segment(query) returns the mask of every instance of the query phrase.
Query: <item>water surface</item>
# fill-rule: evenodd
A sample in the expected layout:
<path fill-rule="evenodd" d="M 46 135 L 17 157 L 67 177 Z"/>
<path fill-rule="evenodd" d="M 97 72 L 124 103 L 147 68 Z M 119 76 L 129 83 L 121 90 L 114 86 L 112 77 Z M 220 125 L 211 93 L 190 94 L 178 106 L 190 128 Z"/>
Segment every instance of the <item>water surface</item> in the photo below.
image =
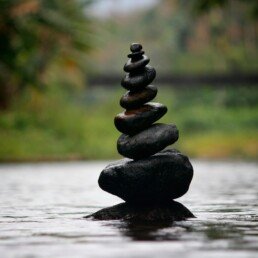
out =
<path fill-rule="evenodd" d="M 111 257 L 151 257 L 178 257 L 182 258 L 189 257 L 199 258 L 214 257 L 258 257 L 258 163 L 226 162 L 213 162 L 193 161 L 195 175 L 189 191 L 186 195 L 176 200 L 183 204 L 194 213 L 197 218 L 173 223 L 138 224 L 119 221 L 92 221 L 83 219 L 84 216 L 105 207 L 120 203 L 120 199 L 102 191 L 97 185 L 98 176 L 100 172 L 108 162 L 83 162 L 40 164 L 6 165 L 0 165 L 0 257 L 6 258 L 11 257 Z"/>

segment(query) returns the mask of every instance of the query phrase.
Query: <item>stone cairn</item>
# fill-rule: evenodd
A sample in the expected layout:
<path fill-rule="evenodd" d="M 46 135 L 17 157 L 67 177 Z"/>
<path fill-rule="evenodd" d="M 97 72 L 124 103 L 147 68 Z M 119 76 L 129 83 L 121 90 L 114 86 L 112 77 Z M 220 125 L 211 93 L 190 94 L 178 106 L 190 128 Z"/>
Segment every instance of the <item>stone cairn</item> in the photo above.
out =
<path fill-rule="evenodd" d="M 154 85 L 150 85 L 156 76 L 156 72 L 154 68 L 149 65 L 150 59 L 145 55 L 141 45 L 137 43 L 133 43 L 130 48 L 131 52 L 128 56 L 129 58 L 123 69 L 127 74 L 122 80 L 121 84 L 127 91 L 120 100 L 120 105 L 126 110 L 117 115 L 114 120 L 116 128 L 122 133 L 117 142 L 117 146 L 118 152 L 126 158 L 109 165 L 102 171 L 99 180 L 99 185 L 102 189 L 123 199 L 126 203 L 132 207 L 137 207 L 137 212 L 140 213 L 140 207 L 165 207 L 171 205 L 173 199 L 177 198 L 183 195 L 187 192 L 193 176 L 193 169 L 187 157 L 183 155 L 178 151 L 174 149 L 162 150 L 169 145 L 175 143 L 178 139 L 179 133 L 175 125 L 171 124 L 154 123 L 167 113 L 167 107 L 161 103 L 148 102 L 154 99 L 157 94 L 157 89 Z M 97 213 L 96 218 L 101 218 L 101 213 Z M 129 211 L 127 207 L 123 212 Z M 104 218 L 108 218 L 106 212 Z"/>

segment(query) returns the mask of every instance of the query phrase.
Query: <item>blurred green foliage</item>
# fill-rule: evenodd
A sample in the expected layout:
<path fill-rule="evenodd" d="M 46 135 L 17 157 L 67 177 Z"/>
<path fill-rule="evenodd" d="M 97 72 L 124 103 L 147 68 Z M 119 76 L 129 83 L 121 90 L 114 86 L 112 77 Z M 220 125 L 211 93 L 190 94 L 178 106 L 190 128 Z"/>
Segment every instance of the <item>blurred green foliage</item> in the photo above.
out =
<path fill-rule="evenodd" d="M 100 159 L 117 158 L 116 141 L 120 134 L 113 126 L 113 116 L 122 111 L 117 102 L 125 90 L 115 84 L 113 89 L 105 88 L 85 89 L 85 76 L 89 74 L 114 73 L 118 72 L 122 75 L 122 68 L 125 62 L 130 43 L 134 41 L 141 42 L 158 74 L 165 73 L 197 73 L 258 72 L 258 27 L 255 14 L 257 7 L 256 1 L 226 0 L 162 0 L 159 5 L 147 10 L 136 11 L 127 15 L 116 15 L 96 20 L 87 11 L 92 1 L 88 0 L 0 0 L 0 161 L 48 160 L 67 159 Z M 166 88 L 160 90 L 157 100 L 167 105 L 169 112 L 160 122 L 176 123 L 180 131 L 180 139 L 176 145 L 180 150 L 193 157 L 218 158 L 257 158 L 258 136 L 257 132 L 258 120 L 258 94 L 255 87 L 249 88 L 245 85 L 240 88 L 223 88 L 217 89 L 210 87 L 178 90 Z M 93 43 L 95 51 L 89 56 Z"/>
<path fill-rule="evenodd" d="M 135 11 L 127 15 L 121 15 L 117 14 L 99 21 L 97 33 L 103 37 L 99 42 L 99 48 L 92 57 L 92 69 L 95 68 L 95 72 L 110 73 L 117 73 L 122 67 L 125 61 L 120 57 L 128 55 L 129 45 L 132 42 L 141 42 L 147 54 L 151 59 L 151 63 L 155 66 L 159 74 L 164 73 L 185 74 L 183 73 L 200 74 L 237 73 L 241 72 L 246 73 L 254 73 L 258 71 L 258 21 L 252 17 L 250 12 L 254 12 L 257 5 L 257 1 L 225 0 L 221 1 L 217 0 L 161 0 L 158 5 L 145 10 Z"/>
<path fill-rule="evenodd" d="M 41 87 L 49 82 L 49 74 L 54 65 L 56 65 L 55 72 L 62 71 L 63 77 L 66 77 L 66 70 L 70 70 L 75 71 L 83 62 L 83 53 L 87 52 L 91 46 L 91 33 L 90 22 L 84 11 L 86 7 L 90 4 L 90 0 L 68 0 L 64 1 L 60 0 L 1 0 L 0 5 L 0 108 L 7 108 L 10 102 L 10 98 L 28 86 Z"/>
<path fill-rule="evenodd" d="M 249 16 L 249 17 L 254 19 L 258 19 L 258 1 L 256 0 L 247 0 L 249 1 L 243 0 L 194 0 L 193 3 L 194 8 L 199 12 L 205 12 L 209 11 L 215 7 L 226 7 L 229 5 L 231 5 L 238 1 L 243 3 L 245 5 L 247 17 Z"/>
<path fill-rule="evenodd" d="M 71 95 L 61 91 L 59 87 L 54 87 L 42 98 L 36 90 L 26 90 L 22 98 L 17 99 L 11 109 L 0 116 L 0 161 L 53 160 L 86 159 L 108 159 L 119 158 L 116 148 L 116 141 L 120 134 L 115 128 L 113 122 L 114 116 L 121 111 L 118 101 L 124 91 L 117 85 L 116 89 L 107 90 L 102 87 Z M 192 157 L 211 158 L 242 158 L 257 159 L 258 151 L 258 91 L 254 88 L 229 88 L 215 89 L 211 87 L 206 87 L 195 89 L 178 90 L 160 87 L 159 94 L 156 100 L 168 106 L 168 113 L 159 121 L 167 123 L 175 123 L 178 127 L 180 134 L 179 140 L 174 146 Z"/>

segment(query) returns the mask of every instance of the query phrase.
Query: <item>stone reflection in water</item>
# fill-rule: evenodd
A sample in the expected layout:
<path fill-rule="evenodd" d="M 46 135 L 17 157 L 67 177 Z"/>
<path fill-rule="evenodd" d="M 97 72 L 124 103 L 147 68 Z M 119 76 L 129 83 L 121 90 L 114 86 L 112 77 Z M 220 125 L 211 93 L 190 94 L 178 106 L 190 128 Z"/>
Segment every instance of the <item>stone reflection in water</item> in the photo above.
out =
<path fill-rule="evenodd" d="M 123 235 L 123 236 L 128 237 L 135 241 L 176 241 L 181 240 L 183 234 L 187 232 L 191 232 L 191 228 L 186 226 L 178 225 L 171 221 L 151 221 L 147 222 L 141 221 L 124 221 L 119 224 L 113 224 Z"/>
<path fill-rule="evenodd" d="M 178 235 L 176 231 L 176 229 L 173 233 L 167 234 L 168 233 L 160 234 L 159 232 L 164 229 L 173 227 L 173 222 L 169 221 L 153 221 L 148 223 L 141 221 L 126 221 L 116 226 L 123 235 L 132 239 L 132 240 L 139 241 L 159 241 L 172 240 L 176 240 L 178 239 Z"/>
<path fill-rule="evenodd" d="M 170 202 L 172 203 L 161 206 L 133 206 L 126 203 L 121 203 L 117 205 L 105 208 L 87 217 L 98 220 L 122 220 L 118 223 L 108 224 L 109 228 L 111 226 L 117 228 L 121 232 L 123 236 L 128 237 L 136 241 L 165 241 L 169 240 L 171 241 L 180 239 L 182 233 L 188 230 L 187 227 L 180 226 L 174 225 L 174 221 L 179 221 L 196 217 L 185 206 L 178 202 L 172 201 Z"/>
<path fill-rule="evenodd" d="M 207 239 L 213 240 L 226 239 L 241 239 L 241 231 L 236 227 L 235 227 L 232 225 L 222 224 L 224 225 L 211 224 L 207 224 L 206 227 L 208 227 L 204 230 L 205 236 L 206 234 Z"/>

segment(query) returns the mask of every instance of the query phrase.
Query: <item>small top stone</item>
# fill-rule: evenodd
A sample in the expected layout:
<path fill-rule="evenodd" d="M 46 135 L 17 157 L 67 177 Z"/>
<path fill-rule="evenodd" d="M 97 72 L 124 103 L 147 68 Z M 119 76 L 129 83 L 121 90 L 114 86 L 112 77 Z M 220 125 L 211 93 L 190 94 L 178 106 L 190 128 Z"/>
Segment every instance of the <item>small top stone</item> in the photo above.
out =
<path fill-rule="evenodd" d="M 132 43 L 130 47 L 130 49 L 133 53 L 138 52 L 142 50 L 142 45 L 138 43 Z"/>

